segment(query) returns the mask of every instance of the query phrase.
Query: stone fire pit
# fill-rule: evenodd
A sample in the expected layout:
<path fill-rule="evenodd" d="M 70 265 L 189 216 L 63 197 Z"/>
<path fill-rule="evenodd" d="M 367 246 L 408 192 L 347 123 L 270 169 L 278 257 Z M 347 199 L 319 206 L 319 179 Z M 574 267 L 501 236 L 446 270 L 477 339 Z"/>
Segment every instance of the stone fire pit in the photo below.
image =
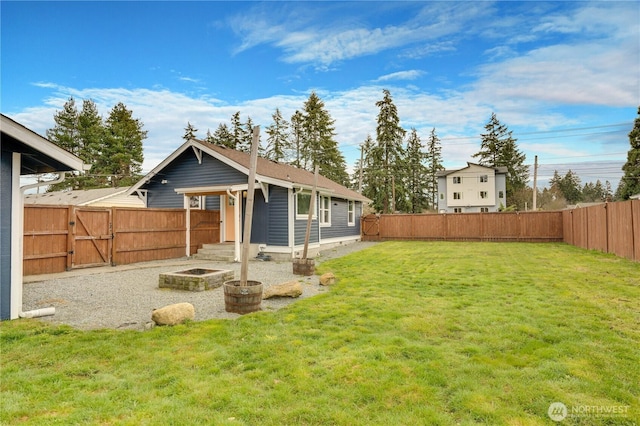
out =
<path fill-rule="evenodd" d="M 233 271 L 227 270 L 222 270 L 197 268 L 182 271 L 163 273 L 159 274 L 159 287 L 190 291 L 202 291 L 214 289 L 222 286 L 225 281 L 229 281 L 235 278 Z"/>

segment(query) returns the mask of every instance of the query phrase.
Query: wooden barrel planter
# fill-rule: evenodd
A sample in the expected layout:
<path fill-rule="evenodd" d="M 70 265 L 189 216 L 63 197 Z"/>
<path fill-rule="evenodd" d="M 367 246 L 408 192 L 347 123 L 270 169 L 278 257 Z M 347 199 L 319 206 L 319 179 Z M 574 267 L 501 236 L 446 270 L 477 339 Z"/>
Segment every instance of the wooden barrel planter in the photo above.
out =
<path fill-rule="evenodd" d="M 310 276 L 315 273 L 315 259 L 293 259 L 293 274 L 297 275 Z"/>
<path fill-rule="evenodd" d="M 247 280 L 247 286 L 240 286 L 240 280 L 232 280 L 224 283 L 223 286 L 224 290 L 225 306 L 225 311 L 241 314 L 249 313 L 261 310 L 261 304 L 263 292 L 263 282 Z"/>

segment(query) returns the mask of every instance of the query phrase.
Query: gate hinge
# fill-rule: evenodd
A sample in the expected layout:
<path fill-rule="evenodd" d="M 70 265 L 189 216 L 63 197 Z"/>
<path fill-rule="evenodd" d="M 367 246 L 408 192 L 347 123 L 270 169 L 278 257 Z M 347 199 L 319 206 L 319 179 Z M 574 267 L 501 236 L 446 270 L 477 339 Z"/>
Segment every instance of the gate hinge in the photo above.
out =
<path fill-rule="evenodd" d="M 70 221 L 69 224 L 70 226 L 74 226 L 75 225 L 75 221 Z"/>
<path fill-rule="evenodd" d="M 73 255 L 74 254 L 74 250 L 70 250 L 68 253 L 68 254 Z"/>

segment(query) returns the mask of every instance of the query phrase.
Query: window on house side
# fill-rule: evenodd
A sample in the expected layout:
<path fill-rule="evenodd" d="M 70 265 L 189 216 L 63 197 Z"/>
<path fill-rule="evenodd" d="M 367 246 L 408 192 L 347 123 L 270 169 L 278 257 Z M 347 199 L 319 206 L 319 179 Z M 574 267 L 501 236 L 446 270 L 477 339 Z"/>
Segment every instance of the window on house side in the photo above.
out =
<path fill-rule="evenodd" d="M 355 205 L 354 201 L 348 201 L 348 225 L 353 226 L 355 223 Z"/>
<path fill-rule="evenodd" d="M 485 199 L 488 198 L 488 194 L 487 191 L 480 191 L 480 197 L 481 199 Z"/>
<path fill-rule="evenodd" d="M 462 208 L 454 208 L 454 213 L 462 213 Z"/>
<path fill-rule="evenodd" d="M 331 225 L 331 201 L 330 197 L 320 197 L 320 207 L 319 211 L 320 217 L 320 223 L 323 225 Z"/>
<path fill-rule="evenodd" d="M 297 215 L 302 216 L 308 216 L 311 197 L 310 193 L 301 192 L 297 194 L 297 201 L 296 203 L 297 207 L 296 211 Z"/>
<path fill-rule="evenodd" d="M 440 195 L 440 199 L 443 200 L 444 200 L 444 193 L 441 193 Z"/>
<path fill-rule="evenodd" d="M 453 184 L 461 184 L 461 177 L 457 176 L 455 176 L 451 179 L 453 179 Z"/>
<path fill-rule="evenodd" d="M 480 177 L 480 181 L 481 183 L 485 183 L 488 182 L 488 175 L 481 175 Z"/>
<path fill-rule="evenodd" d="M 499 191 L 499 197 L 500 199 L 504 198 L 504 194 L 503 191 Z"/>
<path fill-rule="evenodd" d="M 480 209 L 481 213 L 488 213 L 489 211 L 490 210 L 486 207 L 483 207 Z"/>
<path fill-rule="evenodd" d="M 453 199 L 458 200 L 462 199 L 462 193 L 460 192 L 454 192 L 453 195 Z"/>

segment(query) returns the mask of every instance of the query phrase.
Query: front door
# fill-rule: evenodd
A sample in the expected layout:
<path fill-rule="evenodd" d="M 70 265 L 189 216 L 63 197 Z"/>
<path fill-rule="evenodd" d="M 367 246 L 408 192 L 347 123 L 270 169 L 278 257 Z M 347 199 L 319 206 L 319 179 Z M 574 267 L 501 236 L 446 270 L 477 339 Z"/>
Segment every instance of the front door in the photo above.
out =
<path fill-rule="evenodd" d="M 230 242 L 235 241 L 235 199 L 227 195 L 224 196 L 225 214 L 225 222 L 224 226 L 225 232 L 225 241 Z"/>

